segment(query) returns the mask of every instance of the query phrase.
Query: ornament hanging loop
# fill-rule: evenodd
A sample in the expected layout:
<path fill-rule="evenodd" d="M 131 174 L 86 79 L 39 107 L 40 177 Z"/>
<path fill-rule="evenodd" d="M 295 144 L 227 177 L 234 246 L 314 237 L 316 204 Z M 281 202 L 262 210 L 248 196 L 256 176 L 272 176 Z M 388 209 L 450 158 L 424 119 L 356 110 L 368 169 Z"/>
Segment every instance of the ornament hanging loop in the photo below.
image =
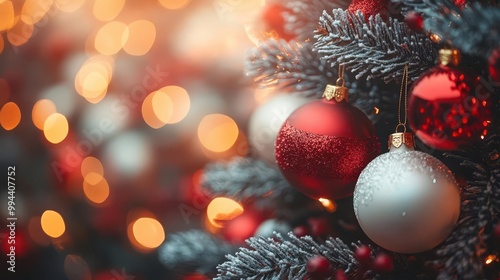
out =
<path fill-rule="evenodd" d="M 348 89 L 345 85 L 344 73 L 345 71 L 345 66 L 340 66 L 339 64 L 339 70 L 338 72 L 339 76 L 337 80 L 336 81 L 336 85 L 331 85 L 329 84 L 327 85 L 323 94 L 323 98 L 324 98 L 329 101 L 335 100 L 338 104 L 339 103 L 343 101 L 348 101 Z"/>
<path fill-rule="evenodd" d="M 401 126 L 403 129 L 403 131 L 401 132 L 406 133 L 406 125 L 402 123 L 399 123 L 396 127 L 395 132 L 398 133 L 400 132 L 398 130 Z"/>

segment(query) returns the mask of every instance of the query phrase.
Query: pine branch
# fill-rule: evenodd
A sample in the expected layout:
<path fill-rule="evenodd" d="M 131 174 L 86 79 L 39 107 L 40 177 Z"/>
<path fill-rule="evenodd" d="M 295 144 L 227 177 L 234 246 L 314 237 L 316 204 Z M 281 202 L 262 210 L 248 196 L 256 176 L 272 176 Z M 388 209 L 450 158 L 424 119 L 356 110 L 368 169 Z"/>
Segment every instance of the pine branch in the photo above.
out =
<path fill-rule="evenodd" d="M 321 244 L 315 241 L 309 236 L 298 238 L 289 232 L 288 239 L 283 238 L 280 234 L 276 234 L 276 238 L 253 237 L 247 240 L 248 248 L 242 248 L 234 255 L 227 256 L 228 260 L 217 267 L 218 271 L 217 280 L 242 279 L 304 279 L 306 276 L 306 264 L 310 258 L 317 255 L 321 255 L 328 259 L 331 263 L 332 275 L 334 270 L 343 269 L 348 277 L 354 277 L 358 270 L 358 264 L 354 257 L 353 250 L 339 239 L 330 238 L 325 242 Z M 373 274 L 373 279 L 378 279 Z"/>
<path fill-rule="evenodd" d="M 290 1 L 287 1 L 286 6 L 288 8 L 293 12 L 284 14 L 286 19 L 285 28 L 290 34 L 294 34 L 297 41 L 304 42 L 309 42 L 313 38 L 314 32 L 318 26 L 318 20 L 324 10 L 330 11 L 337 8 L 341 8 L 346 9 L 349 5 L 351 1 L 345 0 L 332 1 L 330 0 L 294 0 Z"/>
<path fill-rule="evenodd" d="M 248 51 L 245 66 L 247 75 L 251 77 L 262 87 L 276 86 L 277 90 L 312 97 L 321 98 L 326 84 L 335 84 L 338 74 L 337 68 L 321 58 L 319 54 L 313 50 L 312 43 L 303 43 L 269 40 L 262 44 L 257 48 L 253 48 Z M 358 81 L 346 75 L 346 85 L 349 89 L 349 98 L 351 103 L 363 111 L 375 122 L 381 118 L 392 117 L 393 107 L 397 102 L 397 90 L 389 88 L 382 82 L 374 81 Z M 375 106 L 382 112 L 377 115 L 374 111 Z"/>
<path fill-rule="evenodd" d="M 304 96 L 315 96 L 320 98 L 327 83 L 334 83 L 336 80 L 336 70 L 318 56 L 312 49 L 312 44 L 308 43 L 299 43 L 294 41 L 288 42 L 281 40 L 268 40 L 257 48 L 252 48 L 247 51 L 245 63 L 246 74 L 263 87 L 270 87 L 275 86 L 279 90 L 285 89 Z"/>
<path fill-rule="evenodd" d="M 432 42 L 423 34 L 417 33 L 408 29 L 404 23 L 400 23 L 395 19 L 389 18 L 387 24 L 379 15 L 372 17 L 367 21 L 362 13 L 353 14 L 340 9 L 332 10 L 332 16 L 325 11 L 320 19 L 320 26 L 315 35 L 317 40 L 314 46 L 320 55 L 330 63 L 346 65 L 346 69 L 356 74 L 356 80 L 366 75 L 368 80 L 381 77 L 386 83 L 401 79 L 405 63 L 409 65 L 409 76 L 414 80 L 418 78 L 420 74 L 435 64 L 437 53 Z"/>
<path fill-rule="evenodd" d="M 449 9 L 443 9 L 441 16 L 425 19 L 424 24 L 425 28 L 437 34 L 444 39 L 450 41 L 454 47 L 458 48 L 464 53 L 472 55 L 478 55 L 487 58 L 493 50 L 500 47 L 500 8 L 489 7 L 478 4 L 474 4 L 465 8 L 459 13 Z"/>
<path fill-rule="evenodd" d="M 447 0 L 434 1 L 432 0 L 413 0 L 407 1 L 397 0 L 403 3 L 406 11 L 413 10 L 424 14 L 424 28 L 438 35 L 445 41 L 449 42 L 464 53 L 486 57 L 495 49 L 500 47 L 500 8 L 496 8 L 491 1 L 475 1 L 466 6 L 461 10 L 453 1 Z"/>
<path fill-rule="evenodd" d="M 225 261 L 225 255 L 235 252 L 237 248 L 200 230 L 192 230 L 187 232 L 172 234 L 169 239 L 159 250 L 159 258 L 163 265 L 182 275 L 197 272 L 206 275 L 215 275 L 217 265 Z"/>
<path fill-rule="evenodd" d="M 461 216 L 457 227 L 452 234 L 436 252 L 440 259 L 435 262 L 444 268 L 440 270 L 439 279 L 483 279 L 484 263 L 488 250 L 487 242 L 492 236 L 492 227 L 499 222 L 500 202 L 500 136 L 491 136 L 475 147 L 471 148 L 466 156 L 447 154 L 447 156 L 462 161 L 462 166 L 466 167 L 472 174 L 473 180 L 468 182 L 468 186 L 462 187 L 462 205 Z"/>
<path fill-rule="evenodd" d="M 280 172 L 268 166 L 263 162 L 252 158 L 243 158 L 237 157 L 227 163 L 216 163 L 208 165 L 203 176 L 202 186 L 206 190 L 213 196 L 222 196 L 234 198 L 236 200 L 245 203 L 254 203 L 258 206 L 265 208 L 275 208 L 277 203 L 283 202 L 288 203 L 304 198 L 299 192 L 289 185 Z"/>

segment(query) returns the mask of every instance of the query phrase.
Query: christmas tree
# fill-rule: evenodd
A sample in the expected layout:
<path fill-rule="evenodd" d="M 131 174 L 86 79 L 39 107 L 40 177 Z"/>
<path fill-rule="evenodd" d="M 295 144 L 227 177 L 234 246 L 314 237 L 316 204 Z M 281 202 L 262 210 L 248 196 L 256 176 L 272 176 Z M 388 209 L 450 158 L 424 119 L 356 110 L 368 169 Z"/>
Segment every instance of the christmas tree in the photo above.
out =
<path fill-rule="evenodd" d="M 173 235 L 159 250 L 160 260 L 168 267 L 183 273 L 195 271 L 215 279 L 495 279 L 499 277 L 498 254 L 500 235 L 499 211 L 500 159 L 498 81 L 500 8 L 495 1 L 293 1 L 269 2 L 263 10 L 264 20 L 273 32 L 246 53 L 245 72 L 260 86 L 291 97 L 275 97 L 257 109 L 251 118 L 249 131 L 251 152 L 245 157 L 208 165 L 203 172 L 202 187 L 212 200 L 207 209 L 208 219 L 217 225 L 211 232 L 194 230 Z M 347 102 L 363 111 L 371 122 L 367 124 Z M 390 153 L 386 144 L 391 134 Z M 369 133 L 372 124 L 377 135 Z M 272 123 L 281 116 L 279 126 Z M 297 98 L 311 98 L 302 103 Z M 329 101 L 317 101 L 326 96 Z"/>

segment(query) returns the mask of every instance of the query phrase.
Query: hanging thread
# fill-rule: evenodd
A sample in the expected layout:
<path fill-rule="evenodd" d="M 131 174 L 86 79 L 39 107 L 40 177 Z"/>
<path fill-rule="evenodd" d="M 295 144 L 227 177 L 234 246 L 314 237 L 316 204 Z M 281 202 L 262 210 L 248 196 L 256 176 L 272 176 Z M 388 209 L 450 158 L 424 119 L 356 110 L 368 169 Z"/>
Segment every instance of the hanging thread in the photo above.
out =
<path fill-rule="evenodd" d="M 408 66 L 409 65 L 405 64 L 401 85 L 398 104 L 398 124 L 396 127 L 396 132 L 397 134 L 398 130 L 399 127 L 403 127 L 404 131 L 402 132 L 406 132 L 407 116 L 407 106 L 408 78 Z M 402 109 L 402 104 L 404 98 L 404 106 Z M 401 118 L 403 114 L 404 118 Z"/>

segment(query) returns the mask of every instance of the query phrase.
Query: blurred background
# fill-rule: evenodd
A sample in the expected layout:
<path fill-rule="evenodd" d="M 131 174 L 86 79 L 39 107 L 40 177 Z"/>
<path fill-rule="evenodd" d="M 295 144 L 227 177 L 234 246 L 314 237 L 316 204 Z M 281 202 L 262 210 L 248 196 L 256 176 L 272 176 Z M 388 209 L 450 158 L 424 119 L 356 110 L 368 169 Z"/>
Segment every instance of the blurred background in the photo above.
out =
<path fill-rule="evenodd" d="M 250 114 L 269 92 L 256 90 L 243 72 L 244 51 L 266 35 L 260 23 L 262 1 L 245 0 L 11 0 L 0 0 L 0 171 L 3 179 L 0 194 L 1 232 L 1 279 L 92 279 L 105 280 L 174 279 L 173 275 L 158 260 L 157 249 L 171 233 L 191 228 L 211 227 L 205 221 L 204 211 L 208 202 L 199 188 L 200 175 L 206 163 L 248 153 L 246 130 Z M 15 273 L 8 272 L 6 260 L 10 251 L 8 217 L 15 217 Z M 15 166 L 15 193 L 8 193 L 7 172 L 9 166 Z M 204 279 L 193 274 L 183 279 Z M 9 198 L 15 203 L 8 208 Z"/>

